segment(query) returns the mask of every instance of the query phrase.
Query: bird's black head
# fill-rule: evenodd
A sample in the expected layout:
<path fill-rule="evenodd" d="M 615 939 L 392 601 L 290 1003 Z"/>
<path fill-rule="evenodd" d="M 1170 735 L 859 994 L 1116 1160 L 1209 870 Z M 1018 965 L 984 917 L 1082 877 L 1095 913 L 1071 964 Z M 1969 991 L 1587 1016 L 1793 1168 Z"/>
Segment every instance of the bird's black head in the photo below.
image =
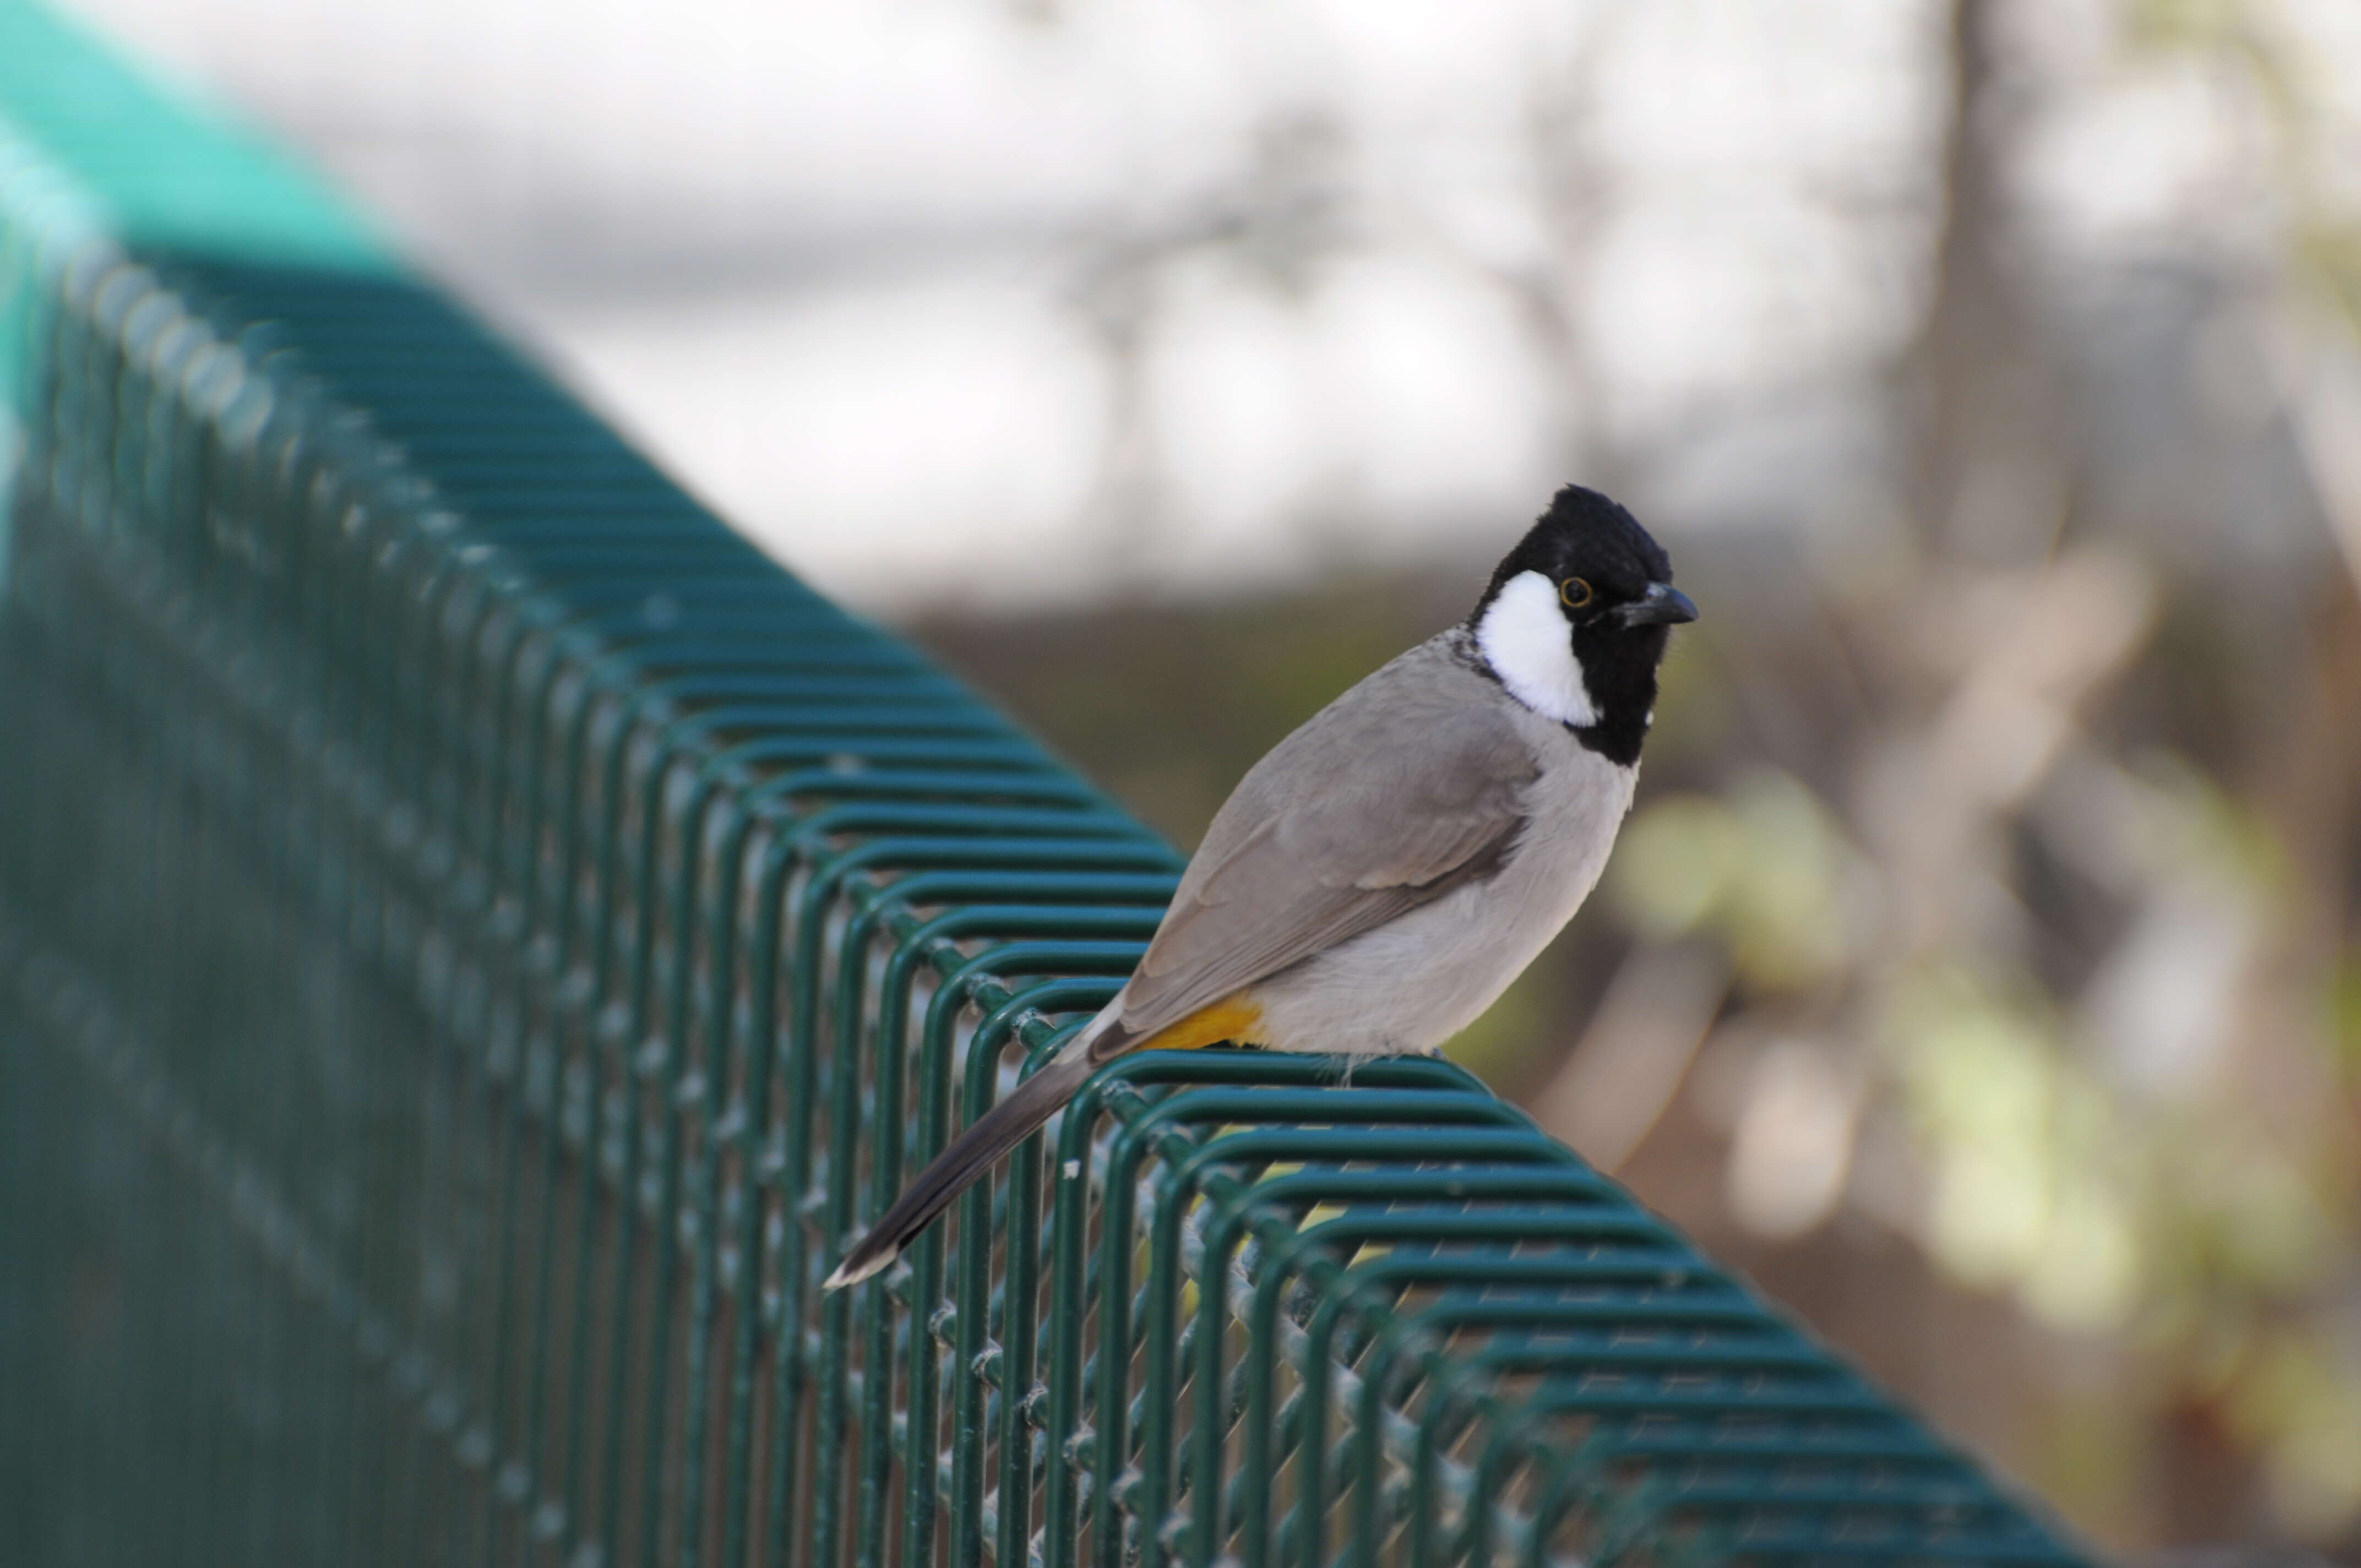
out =
<path fill-rule="evenodd" d="M 1467 624 L 1486 669 L 1524 705 L 1563 723 L 1586 745 L 1620 764 L 1636 762 L 1656 697 L 1656 672 L 1667 645 L 1669 626 L 1696 620 L 1695 605 L 1672 586 L 1669 556 L 1625 509 L 1596 491 L 1568 485 L 1497 569 Z"/>

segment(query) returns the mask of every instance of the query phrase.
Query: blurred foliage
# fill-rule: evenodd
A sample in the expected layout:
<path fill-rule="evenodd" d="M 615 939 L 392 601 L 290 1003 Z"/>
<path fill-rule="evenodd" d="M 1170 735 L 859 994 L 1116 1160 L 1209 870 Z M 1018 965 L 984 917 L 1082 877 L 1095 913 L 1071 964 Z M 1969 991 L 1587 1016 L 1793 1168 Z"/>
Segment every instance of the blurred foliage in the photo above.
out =
<path fill-rule="evenodd" d="M 1626 827 L 1607 891 L 1638 933 L 1661 942 L 1708 931 L 1727 946 L 1741 980 L 1764 992 L 1801 991 L 1834 976 L 1845 961 L 1856 922 L 1845 901 L 1853 854 L 1833 816 L 1800 780 L 1773 769 L 1743 773 L 1723 795 L 1686 793 L 1659 797 Z"/>

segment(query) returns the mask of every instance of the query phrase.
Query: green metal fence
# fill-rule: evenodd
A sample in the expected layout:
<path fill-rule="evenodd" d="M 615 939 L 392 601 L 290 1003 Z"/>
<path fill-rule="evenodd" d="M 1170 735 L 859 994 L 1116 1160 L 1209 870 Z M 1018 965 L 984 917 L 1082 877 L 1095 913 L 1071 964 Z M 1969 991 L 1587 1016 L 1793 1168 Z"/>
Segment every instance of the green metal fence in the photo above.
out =
<path fill-rule="evenodd" d="M 1830 1355 L 1457 1069 L 1429 1059 L 1363 1066 L 1345 1089 L 1320 1059 L 1215 1050 L 1125 1060 L 879 1283 L 826 1297 L 816 1281 L 903 1179 L 1120 984 L 1175 882 L 1172 852 L 915 652 L 824 602 L 762 557 L 258 148 L 158 98 L 43 14 L 0 0 L 0 396 L 17 418 L 0 656 L 0 1559 L 39 1563 L 1329 1563 L 2076 1562 L 2058 1536 Z"/>

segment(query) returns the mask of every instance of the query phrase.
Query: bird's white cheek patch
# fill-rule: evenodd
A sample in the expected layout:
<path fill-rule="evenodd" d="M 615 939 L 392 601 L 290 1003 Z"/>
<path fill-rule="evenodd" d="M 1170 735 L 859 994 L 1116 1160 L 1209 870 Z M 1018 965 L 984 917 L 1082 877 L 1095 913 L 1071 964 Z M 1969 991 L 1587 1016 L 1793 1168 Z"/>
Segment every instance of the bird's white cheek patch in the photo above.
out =
<path fill-rule="evenodd" d="M 1570 628 L 1560 608 L 1557 587 L 1540 573 L 1528 571 L 1510 578 L 1495 597 L 1477 629 L 1477 648 L 1508 691 L 1527 707 L 1555 721 L 1580 729 L 1597 723 L 1598 715 L 1586 685 L 1583 670 L 1570 645 Z"/>

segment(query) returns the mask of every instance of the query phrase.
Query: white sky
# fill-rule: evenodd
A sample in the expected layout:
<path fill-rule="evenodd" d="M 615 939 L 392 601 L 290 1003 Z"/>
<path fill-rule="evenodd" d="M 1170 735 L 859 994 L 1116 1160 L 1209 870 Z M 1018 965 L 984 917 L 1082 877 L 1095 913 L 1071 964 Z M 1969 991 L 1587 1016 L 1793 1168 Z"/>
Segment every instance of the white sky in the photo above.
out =
<path fill-rule="evenodd" d="M 74 0 L 135 49 L 303 146 L 409 245 L 542 350 L 697 489 L 820 586 L 888 613 L 926 603 L 1229 592 L 1335 565 L 1492 551 L 1604 442 L 1681 527 L 1807 515 L 1831 487 L 1860 488 L 1861 373 L 1905 343 L 1920 308 L 1943 81 L 1940 0 L 1071 0 L 1050 19 L 981 0 L 411 0 L 395 6 L 324 6 L 315 0 Z M 2133 235 L 2198 201 L 2224 133 L 2171 88 L 2122 83 L 2106 0 L 2055 0 L 2026 34 L 2077 98 L 2052 112 L 2028 192 L 2066 227 Z M 1122 390 L 1106 349 L 1111 322 L 1136 334 L 1137 377 Z"/>

